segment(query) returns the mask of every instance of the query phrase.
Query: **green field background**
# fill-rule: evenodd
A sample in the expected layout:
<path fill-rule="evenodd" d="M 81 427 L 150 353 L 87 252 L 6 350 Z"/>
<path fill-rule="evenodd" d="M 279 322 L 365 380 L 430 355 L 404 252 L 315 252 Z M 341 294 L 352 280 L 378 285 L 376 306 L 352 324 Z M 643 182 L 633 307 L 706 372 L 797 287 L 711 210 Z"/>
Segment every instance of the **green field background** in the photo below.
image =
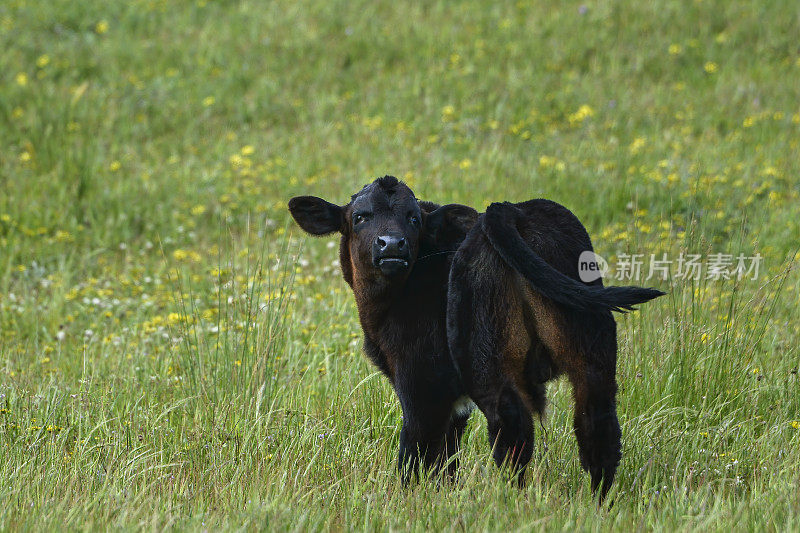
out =
<path fill-rule="evenodd" d="M 135 0 L 122 1 L 6 0 L 0 3 L 0 530 L 191 529 L 304 530 L 796 530 L 800 528 L 800 365 L 797 261 L 800 230 L 800 4 L 794 1 L 412 2 Z M 474 413 L 464 439 L 459 481 L 401 487 L 393 470 L 402 415 L 390 386 L 363 357 L 354 303 L 337 265 L 336 239 L 308 239 L 289 219 L 285 203 L 296 194 L 313 194 L 341 204 L 365 183 L 387 173 L 404 180 L 421 199 L 483 208 L 491 202 L 546 197 L 566 205 L 584 222 L 599 253 L 613 263 L 626 254 L 761 254 L 758 279 L 641 280 L 669 294 L 619 319 L 619 405 L 624 454 L 609 507 L 597 509 L 571 433 L 571 390 L 562 382 L 550 384 L 548 416 L 537 425 L 536 447 L 525 490 L 518 490 L 493 466 L 483 416 Z"/>

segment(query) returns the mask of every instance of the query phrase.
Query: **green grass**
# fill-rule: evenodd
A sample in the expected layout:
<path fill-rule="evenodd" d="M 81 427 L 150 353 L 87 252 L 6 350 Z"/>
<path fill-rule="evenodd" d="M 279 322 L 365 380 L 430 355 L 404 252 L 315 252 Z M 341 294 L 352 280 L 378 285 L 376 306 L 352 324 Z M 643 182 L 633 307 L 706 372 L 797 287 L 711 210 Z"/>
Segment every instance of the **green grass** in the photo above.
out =
<path fill-rule="evenodd" d="M 800 407 L 797 249 L 800 149 L 800 6 L 792 1 L 535 2 L 333 2 L 7 0 L 0 5 L 0 529 L 410 529 L 487 530 L 574 529 L 792 530 L 800 527 Z M 566 383 L 550 385 L 551 411 L 537 431 L 537 448 L 524 491 L 511 487 L 492 464 L 483 417 L 474 413 L 464 440 L 461 480 L 455 485 L 426 482 L 403 490 L 393 469 L 402 414 L 391 389 L 363 357 L 354 305 L 329 241 L 308 239 L 289 221 L 285 202 L 296 194 L 315 194 L 343 204 L 359 186 L 382 174 L 396 174 L 422 198 L 484 207 L 491 201 L 545 197 L 564 203 L 585 223 L 600 254 L 611 259 L 625 253 L 761 253 L 764 259 L 758 280 L 658 282 L 670 295 L 620 318 L 619 405 L 624 452 L 610 510 L 595 507 L 571 432 L 571 398 Z"/>

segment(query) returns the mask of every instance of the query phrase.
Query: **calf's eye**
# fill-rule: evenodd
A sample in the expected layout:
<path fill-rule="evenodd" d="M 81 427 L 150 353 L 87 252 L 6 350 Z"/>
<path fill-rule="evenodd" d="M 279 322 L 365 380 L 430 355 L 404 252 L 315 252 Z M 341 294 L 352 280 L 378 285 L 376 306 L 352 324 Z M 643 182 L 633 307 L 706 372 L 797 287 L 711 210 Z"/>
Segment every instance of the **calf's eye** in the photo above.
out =
<path fill-rule="evenodd" d="M 409 215 L 409 217 L 408 219 L 411 224 L 415 225 L 419 225 L 420 222 L 418 217 L 415 215 Z"/>
<path fill-rule="evenodd" d="M 366 218 L 365 216 L 360 214 L 356 214 L 355 216 L 354 214 L 353 221 L 354 225 L 356 225 L 364 221 Z"/>

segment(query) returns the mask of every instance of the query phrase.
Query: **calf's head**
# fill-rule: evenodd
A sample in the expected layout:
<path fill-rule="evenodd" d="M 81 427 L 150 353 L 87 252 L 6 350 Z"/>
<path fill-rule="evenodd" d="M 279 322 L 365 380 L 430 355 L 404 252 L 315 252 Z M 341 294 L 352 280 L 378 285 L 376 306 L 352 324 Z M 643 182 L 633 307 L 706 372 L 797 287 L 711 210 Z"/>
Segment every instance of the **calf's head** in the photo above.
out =
<path fill-rule="evenodd" d="M 325 235 L 337 232 L 341 234 L 340 247 L 340 262 L 345 280 L 353 287 L 355 281 L 385 286 L 400 284 L 405 281 L 419 259 L 440 251 L 455 250 L 477 218 L 477 211 L 466 206 L 454 204 L 440 207 L 434 204 L 417 200 L 413 192 L 403 183 L 390 175 L 376 180 L 351 197 L 351 202 L 340 206 L 314 196 L 299 196 L 289 200 L 289 209 L 293 217 L 303 230 L 313 235 Z"/>

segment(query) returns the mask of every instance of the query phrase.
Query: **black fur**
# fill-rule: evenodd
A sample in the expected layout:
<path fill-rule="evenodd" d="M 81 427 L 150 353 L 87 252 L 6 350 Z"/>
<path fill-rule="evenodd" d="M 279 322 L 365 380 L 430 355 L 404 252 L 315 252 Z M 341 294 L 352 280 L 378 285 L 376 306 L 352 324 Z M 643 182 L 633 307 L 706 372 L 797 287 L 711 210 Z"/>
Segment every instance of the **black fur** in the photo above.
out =
<path fill-rule="evenodd" d="M 291 199 L 290 211 L 301 227 L 313 235 L 341 232 L 340 257 L 343 277 L 353 290 L 364 335 L 364 350 L 372 362 L 390 379 L 404 411 L 397 466 L 407 481 L 423 467 L 437 472 L 449 459 L 448 473 L 456 470 L 454 457 L 471 409 L 456 410 L 459 400 L 467 394 L 486 416 L 495 462 L 508 462 L 516 469 L 520 483 L 533 451 L 533 413 L 542 413 L 545 406 L 545 383 L 565 373 L 573 384 L 576 407 L 574 427 L 582 466 L 591 473 L 592 489 L 604 496 L 611 484 L 620 458 L 620 431 L 616 416 L 616 325 L 610 310 L 623 311 L 663 293 L 653 289 L 603 287 L 601 279 L 585 285 L 578 278 L 578 255 L 593 248 L 584 227 L 566 208 L 548 200 L 534 200 L 520 204 L 492 204 L 481 217 L 474 209 L 456 204 L 442 206 L 417 200 L 407 186 L 388 175 L 364 187 L 342 207 L 311 196 Z M 389 256 L 376 256 L 378 239 L 404 243 Z"/>

